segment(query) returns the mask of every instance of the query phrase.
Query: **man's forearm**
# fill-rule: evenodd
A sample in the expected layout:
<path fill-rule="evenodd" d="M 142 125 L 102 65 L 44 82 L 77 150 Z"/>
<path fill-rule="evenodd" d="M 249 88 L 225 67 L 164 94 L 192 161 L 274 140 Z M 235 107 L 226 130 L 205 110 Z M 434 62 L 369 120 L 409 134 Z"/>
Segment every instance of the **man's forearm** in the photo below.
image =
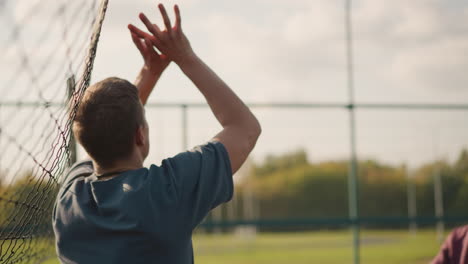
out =
<path fill-rule="evenodd" d="M 201 59 L 194 55 L 179 63 L 180 68 L 185 74 L 197 87 L 206 99 L 212 111 L 217 119 L 223 127 L 234 126 L 240 126 L 255 130 L 260 130 L 260 125 L 255 117 L 248 108 L 241 100 Z"/>
<path fill-rule="evenodd" d="M 163 5 L 158 4 L 164 22 L 165 30 L 150 21 L 144 14 L 140 14 L 140 18 L 152 35 L 151 39 L 145 37 L 146 42 L 150 41 L 165 57 L 178 65 L 184 73 L 196 86 L 204 96 L 216 118 L 223 127 L 221 131 L 214 136 L 213 141 L 222 143 L 228 153 L 232 173 L 236 172 L 244 162 L 254 147 L 261 133 L 261 128 L 259 122 L 244 103 L 240 99 L 213 71 L 194 54 L 189 41 L 182 30 L 180 12 L 177 5 L 174 6 L 175 20 L 175 25 L 171 26 L 171 22 Z M 148 35 L 130 24 L 129 28 L 133 34 L 143 36 Z"/>
<path fill-rule="evenodd" d="M 134 85 L 138 88 L 139 92 L 140 99 L 143 105 L 145 105 L 149 96 L 151 93 L 154 87 L 162 74 L 162 71 L 150 71 L 147 67 L 143 67 L 139 73 L 136 79 Z"/>

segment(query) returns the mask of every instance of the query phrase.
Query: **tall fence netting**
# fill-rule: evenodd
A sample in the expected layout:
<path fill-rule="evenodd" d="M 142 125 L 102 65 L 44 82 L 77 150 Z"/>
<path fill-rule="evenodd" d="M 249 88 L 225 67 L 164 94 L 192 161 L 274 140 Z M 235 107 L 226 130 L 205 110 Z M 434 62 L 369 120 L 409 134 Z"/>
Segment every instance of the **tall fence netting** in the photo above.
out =
<path fill-rule="evenodd" d="M 77 107 L 85 90 L 89 84 L 98 41 L 107 6 L 107 0 L 1 0 L 0 5 L 0 24 L 2 28 L 0 39 L 1 74 L 0 81 L 0 263 L 40 263 L 54 255 L 54 242 L 51 227 L 51 213 L 56 194 L 60 188 L 65 170 L 75 159 L 74 145 L 71 132 L 71 124 Z"/>

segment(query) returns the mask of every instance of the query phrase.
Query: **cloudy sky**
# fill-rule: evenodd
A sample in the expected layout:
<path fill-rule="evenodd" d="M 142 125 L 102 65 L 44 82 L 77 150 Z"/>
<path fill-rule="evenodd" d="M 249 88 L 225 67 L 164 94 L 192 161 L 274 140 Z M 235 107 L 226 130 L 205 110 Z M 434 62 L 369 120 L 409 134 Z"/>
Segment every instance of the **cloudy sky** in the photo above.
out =
<path fill-rule="evenodd" d="M 345 47 L 344 36 L 344 2 L 328 0 L 261 0 L 239 1 L 182 0 L 177 2 L 181 8 L 184 29 L 197 53 L 247 102 L 347 102 Z M 360 0 L 353 3 L 356 102 L 369 102 L 468 103 L 468 25 L 466 21 L 468 6 L 466 1 L 421 0 L 406 1 Z M 438 157 L 453 159 L 461 148 L 468 147 L 468 113 L 459 111 L 423 111 L 357 110 L 358 153 L 361 157 L 378 159 L 395 163 L 408 162 L 414 165 Z M 349 152 L 348 117 L 345 110 L 315 110 L 254 109 L 263 124 L 264 132 L 253 155 L 260 159 L 269 153 L 281 153 L 303 148 L 307 150 L 312 161 L 336 158 L 346 158 Z M 130 39 L 126 26 L 129 22 L 141 25 L 136 16 L 142 10 L 157 22 L 161 21 L 154 2 L 145 0 L 131 1 L 111 1 L 103 29 L 94 75 L 95 80 L 115 75 L 134 80 L 142 62 Z M 153 156 L 156 160 L 180 150 L 180 115 L 178 110 L 148 110 L 153 133 Z M 150 98 L 150 102 L 199 102 L 204 100 L 195 88 L 182 74 L 176 65 L 171 65 L 160 81 L 155 94 Z M 195 145 L 208 139 L 218 128 L 208 110 L 198 109 L 189 113 L 189 145 Z M 171 7 L 176 1 L 161 1 Z"/>
<path fill-rule="evenodd" d="M 260 0 L 238 1 L 199 0 L 160 1 L 170 6 L 176 3 L 180 4 L 184 29 L 194 49 L 232 88 L 245 102 L 332 102 L 347 103 L 344 19 L 344 1 L 326 0 Z M 352 8 L 355 68 L 355 98 L 358 103 L 404 102 L 431 103 L 468 103 L 468 22 L 468 2 L 459 0 L 444 1 L 440 0 L 360 0 L 353 2 Z M 372 158 L 396 164 L 406 162 L 413 166 L 439 157 L 453 160 L 461 149 L 468 146 L 468 112 L 459 111 L 391 110 L 362 110 L 357 110 L 357 148 L 360 158 Z M 308 152 L 311 161 L 347 158 L 349 153 L 348 113 L 343 109 L 254 109 L 263 126 L 263 134 L 253 154 L 254 160 L 260 160 L 269 154 L 279 154 L 303 148 Z M 126 26 L 130 23 L 141 25 L 137 18 L 138 12 L 144 12 L 157 22 L 161 22 L 156 6 L 158 2 L 143 0 L 110 0 L 105 22 L 103 27 L 93 74 L 93 82 L 113 75 L 134 80 L 142 64 L 142 59 L 133 44 Z M 148 163 L 158 163 L 163 158 L 183 150 L 180 109 L 150 109 L 146 111 L 150 123 L 152 147 Z M 203 98 L 189 80 L 184 77 L 176 65 L 172 64 L 165 72 L 149 102 L 204 102 Z M 190 146 L 205 142 L 220 129 L 210 112 L 204 108 L 189 110 L 188 136 Z M 4 62 L 1 69 L 9 67 Z"/>

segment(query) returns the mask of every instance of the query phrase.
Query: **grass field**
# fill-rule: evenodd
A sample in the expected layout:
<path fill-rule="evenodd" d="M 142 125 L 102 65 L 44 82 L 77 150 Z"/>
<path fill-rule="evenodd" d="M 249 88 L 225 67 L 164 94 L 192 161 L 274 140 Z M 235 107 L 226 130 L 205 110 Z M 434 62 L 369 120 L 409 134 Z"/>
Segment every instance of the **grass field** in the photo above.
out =
<path fill-rule="evenodd" d="M 335 231 L 321 231 L 319 232 L 275 234 L 261 234 L 254 238 L 249 239 L 227 235 L 210 236 L 200 235 L 194 237 L 195 254 L 196 262 L 206 264 L 222 263 L 227 264 L 241 263 L 246 264 L 275 264 L 292 263 L 296 264 L 309 263 L 336 264 L 340 263 L 353 263 L 352 250 L 352 239 L 351 232 Z M 436 234 L 432 231 L 420 231 L 415 235 L 411 235 L 406 231 L 364 231 L 361 238 L 362 248 L 361 263 L 399 264 L 414 263 L 428 263 L 438 251 L 439 245 L 435 238 Z"/>
<path fill-rule="evenodd" d="M 352 250 L 352 239 L 351 232 L 345 231 L 318 231 L 316 232 L 284 233 L 275 233 L 259 234 L 254 237 L 244 237 L 237 235 L 208 235 L 198 234 L 194 236 L 195 262 L 201 264 L 213 264 L 217 263 L 230 264 L 303 264 L 307 263 L 340 264 L 353 263 Z M 432 259 L 439 249 L 439 243 L 435 240 L 436 234 L 432 231 L 419 231 L 414 235 L 409 234 L 408 231 L 401 230 L 399 231 L 363 231 L 361 238 L 362 247 L 361 256 L 361 263 L 368 264 L 374 263 L 383 264 L 418 264 L 427 263 Z M 49 259 L 46 264 L 58 264 L 57 259 Z"/>

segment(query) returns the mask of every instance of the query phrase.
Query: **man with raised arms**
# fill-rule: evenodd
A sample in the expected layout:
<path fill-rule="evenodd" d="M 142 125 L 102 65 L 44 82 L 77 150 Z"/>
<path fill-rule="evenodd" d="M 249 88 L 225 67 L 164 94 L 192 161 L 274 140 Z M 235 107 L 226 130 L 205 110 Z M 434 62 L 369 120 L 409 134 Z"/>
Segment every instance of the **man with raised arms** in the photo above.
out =
<path fill-rule="evenodd" d="M 254 147 L 261 132 L 260 124 L 252 113 L 228 86 L 196 55 L 182 30 L 179 6 L 174 6 L 176 20 L 173 26 L 164 7 L 160 3 L 159 8 L 165 26 L 153 24 L 143 13 L 139 15 L 149 33 L 129 24 L 132 39 L 144 58 L 145 64 L 134 85 L 125 80 L 113 77 L 99 82 L 88 88 L 78 108 L 73 125 L 73 132 L 92 160 L 74 164 L 66 176 L 55 205 L 53 215 L 53 225 L 56 238 L 56 248 L 61 263 L 163 263 L 184 264 L 193 263 L 192 232 L 211 209 L 232 199 L 233 191 L 232 174 L 237 171 Z M 143 106 L 160 76 L 170 62 L 174 62 L 202 93 L 222 128 L 209 142 L 162 161 L 161 166 L 142 167 L 149 150 L 149 131 Z"/>

